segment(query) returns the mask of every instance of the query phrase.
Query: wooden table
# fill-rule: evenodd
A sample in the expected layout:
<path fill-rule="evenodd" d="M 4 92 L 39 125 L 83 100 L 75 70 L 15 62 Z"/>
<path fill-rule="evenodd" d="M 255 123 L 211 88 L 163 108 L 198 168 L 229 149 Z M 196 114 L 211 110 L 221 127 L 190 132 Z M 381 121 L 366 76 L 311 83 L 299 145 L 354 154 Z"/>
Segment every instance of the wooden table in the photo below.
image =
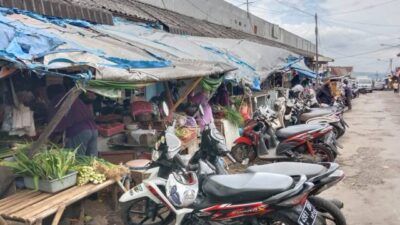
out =
<path fill-rule="evenodd" d="M 115 184 L 115 180 L 109 180 L 99 185 L 89 184 L 82 186 L 75 186 L 61 192 L 53 194 L 30 190 L 24 190 L 4 199 L 0 200 L 0 225 L 7 225 L 9 221 L 23 222 L 24 224 L 41 225 L 43 219 L 51 215 L 55 214 L 52 225 L 57 225 L 59 222 L 66 207 L 95 193 L 105 188 Z"/>

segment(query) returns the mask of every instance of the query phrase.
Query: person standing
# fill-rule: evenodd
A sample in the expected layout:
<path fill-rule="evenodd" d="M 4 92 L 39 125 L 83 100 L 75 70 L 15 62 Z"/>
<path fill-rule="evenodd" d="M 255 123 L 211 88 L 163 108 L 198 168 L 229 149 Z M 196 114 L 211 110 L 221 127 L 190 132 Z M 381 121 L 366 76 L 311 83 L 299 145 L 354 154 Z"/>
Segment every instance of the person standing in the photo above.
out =
<path fill-rule="evenodd" d="M 85 103 L 78 97 L 64 117 L 60 122 L 56 128 L 53 133 L 66 133 L 66 143 L 65 147 L 71 149 L 78 149 L 77 154 L 89 156 L 98 156 L 97 141 L 98 133 L 94 119 L 93 111 L 91 109 L 91 105 Z M 52 85 L 47 88 L 47 94 L 50 101 L 49 113 L 50 117 L 54 116 L 60 101 L 65 95 L 66 91 L 64 85 Z"/>
<path fill-rule="evenodd" d="M 344 80 L 343 82 L 344 84 L 343 88 L 344 90 L 345 104 L 348 106 L 348 110 L 352 110 L 352 102 L 351 104 L 352 96 L 352 90 L 348 82 L 348 80 Z"/>
<path fill-rule="evenodd" d="M 396 76 L 394 80 L 393 78 L 393 85 L 394 93 L 399 93 L 399 78 L 397 77 Z"/>
<path fill-rule="evenodd" d="M 295 86 L 300 84 L 301 82 L 300 77 L 296 70 L 292 69 L 291 72 L 293 78 L 291 80 L 291 88 L 295 87 Z"/>

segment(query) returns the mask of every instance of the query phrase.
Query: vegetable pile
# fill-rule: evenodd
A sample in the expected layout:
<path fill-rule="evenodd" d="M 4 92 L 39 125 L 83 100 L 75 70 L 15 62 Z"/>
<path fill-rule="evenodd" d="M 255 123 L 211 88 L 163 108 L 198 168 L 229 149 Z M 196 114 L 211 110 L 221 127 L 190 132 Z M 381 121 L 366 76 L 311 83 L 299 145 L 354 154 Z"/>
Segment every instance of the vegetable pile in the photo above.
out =
<path fill-rule="evenodd" d="M 95 157 L 81 156 L 77 156 L 77 162 L 74 168 L 78 173 L 78 185 L 82 185 L 86 184 L 90 182 L 95 184 L 99 184 L 103 182 L 108 179 L 120 180 L 123 175 L 129 173 L 129 169 L 122 165 L 116 165 L 101 159 Z"/>
<path fill-rule="evenodd" d="M 242 116 L 238 111 L 231 107 L 224 107 L 224 110 L 225 118 L 233 124 L 239 127 L 244 125 L 244 120 Z"/>
<path fill-rule="evenodd" d="M 58 150 L 55 146 L 47 150 L 42 151 L 37 154 L 31 159 L 27 156 L 27 151 L 30 145 L 26 144 L 17 144 L 14 148 L 14 161 L 1 161 L 0 166 L 4 166 L 9 167 L 14 169 L 15 173 L 22 176 L 33 177 L 37 181 L 40 179 L 48 180 L 59 179 L 63 177 L 69 173 L 72 169 L 75 164 L 75 151 Z"/>
<path fill-rule="evenodd" d="M 115 165 L 104 160 L 95 157 L 81 156 L 76 156 L 76 151 L 69 149 L 58 148 L 57 146 L 53 146 L 49 149 L 42 150 L 30 159 L 27 154 L 30 144 L 17 144 L 14 149 L 14 161 L 0 161 L 0 166 L 4 166 L 12 168 L 17 175 L 28 177 L 32 177 L 37 185 L 39 179 L 46 180 L 60 179 L 73 171 L 78 171 L 78 185 L 83 185 L 88 183 L 99 184 L 109 179 L 120 180 L 123 175 L 129 173 L 129 170 L 125 167 L 121 165 Z"/>

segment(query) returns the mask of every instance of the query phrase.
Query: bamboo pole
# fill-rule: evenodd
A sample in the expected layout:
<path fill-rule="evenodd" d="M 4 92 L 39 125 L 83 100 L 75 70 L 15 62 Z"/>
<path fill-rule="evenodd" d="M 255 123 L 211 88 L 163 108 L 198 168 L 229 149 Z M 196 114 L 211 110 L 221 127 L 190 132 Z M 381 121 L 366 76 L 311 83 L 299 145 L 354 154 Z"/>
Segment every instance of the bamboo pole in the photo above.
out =
<path fill-rule="evenodd" d="M 39 137 L 32 145 L 29 151 L 29 156 L 33 156 L 40 148 L 42 145 L 46 143 L 49 137 L 63 118 L 69 111 L 72 105 L 79 96 L 80 95 L 82 91 L 79 87 L 75 86 L 67 93 L 61 105 L 54 116 L 50 122 L 46 127 L 43 132 Z"/>
<path fill-rule="evenodd" d="M 179 105 L 183 102 L 192 91 L 196 88 L 203 78 L 201 77 L 200 77 L 196 79 L 185 91 L 177 101 L 174 105 L 172 109 L 172 111 L 175 111 Z"/>

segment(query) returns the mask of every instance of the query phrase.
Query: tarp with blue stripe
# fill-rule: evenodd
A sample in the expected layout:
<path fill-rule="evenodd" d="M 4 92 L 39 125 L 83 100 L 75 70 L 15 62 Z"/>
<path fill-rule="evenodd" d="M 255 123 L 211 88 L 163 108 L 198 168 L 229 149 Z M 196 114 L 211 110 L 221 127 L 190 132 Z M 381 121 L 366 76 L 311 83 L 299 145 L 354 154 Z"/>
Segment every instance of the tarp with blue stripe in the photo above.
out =
<path fill-rule="evenodd" d="M 171 34 L 144 24 L 134 23 L 120 19 L 114 21 L 115 26 L 101 25 L 94 27 L 97 31 L 104 33 L 121 40 L 133 41 L 162 50 L 174 56 L 181 58 L 190 60 L 207 59 L 223 63 L 230 64 L 238 69 L 234 71 L 228 72 L 225 77 L 227 80 L 246 83 L 254 89 L 260 89 L 260 84 L 271 72 L 280 68 L 286 64 L 286 58 L 290 56 L 295 56 L 295 54 L 285 50 L 244 40 L 188 36 Z"/>
<path fill-rule="evenodd" d="M 57 75 L 56 71 L 73 69 L 80 72 L 76 78 L 89 80 L 93 78 L 97 79 L 132 82 L 152 82 L 165 80 L 189 78 L 223 73 L 236 68 L 225 63 L 210 60 L 206 58 L 195 60 L 187 60 L 176 57 L 160 49 L 130 40 L 128 41 L 109 36 L 94 29 L 95 25 L 83 21 L 65 20 L 54 18 L 49 18 L 30 12 L 0 8 L 0 61 L 7 62 L 14 67 L 31 70 L 40 75 L 52 74 Z M 95 77 L 91 77 L 93 69 L 95 70 Z"/>
<path fill-rule="evenodd" d="M 300 75 L 305 76 L 312 79 L 316 79 L 317 78 L 317 74 L 314 72 L 308 67 L 306 65 L 303 58 L 290 57 L 286 60 L 288 60 L 288 62 L 285 66 L 284 69 L 293 69 Z"/>

